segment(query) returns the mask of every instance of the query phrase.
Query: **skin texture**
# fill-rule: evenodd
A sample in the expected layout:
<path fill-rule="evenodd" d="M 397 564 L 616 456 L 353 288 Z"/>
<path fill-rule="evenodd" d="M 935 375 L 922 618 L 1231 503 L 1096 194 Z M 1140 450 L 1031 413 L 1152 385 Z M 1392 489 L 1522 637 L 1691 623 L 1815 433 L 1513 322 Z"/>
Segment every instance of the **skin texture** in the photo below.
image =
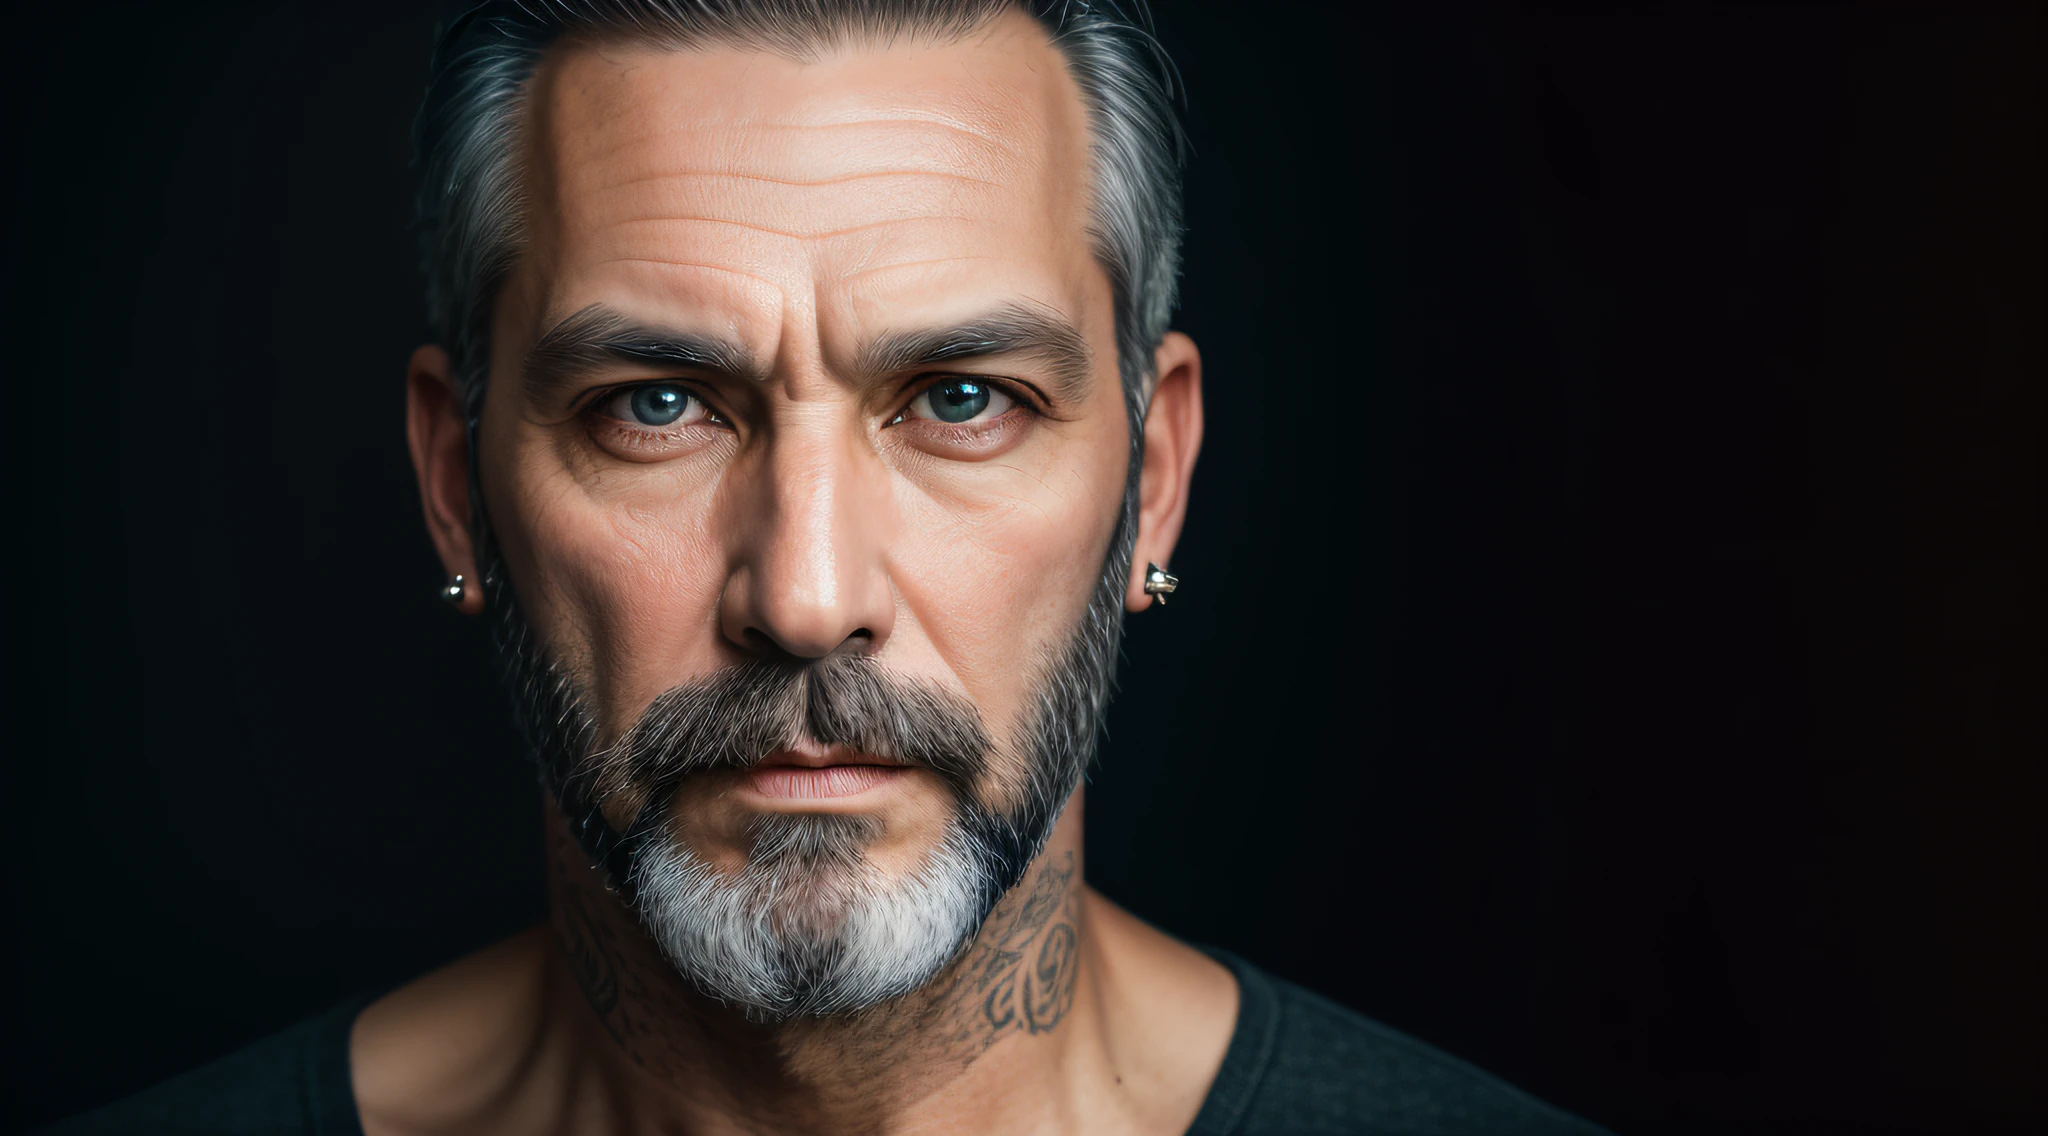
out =
<path fill-rule="evenodd" d="M 481 489 L 528 621 L 579 682 L 607 740 L 672 686 L 745 661 L 855 650 L 968 698 L 999 738 L 1022 721 L 1032 671 L 1070 638 L 1105 560 L 1128 469 L 1129 440 L 1116 364 L 1110 282 L 1091 252 L 1086 112 L 1057 52 L 1029 19 L 1012 15 L 957 42 L 846 46 L 805 61 L 723 47 L 676 51 L 630 44 L 558 44 L 534 79 L 526 127 L 527 246 L 499 298 L 479 444 Z M 858 1016 L 762 1027 L 699 997 L 676 976 L 547 811 L 552 922 L 388 996 L 363 1014 L 351 1042 L 356 1089 L 367 1132 L 850 1131 L 1183 1131 L 1220 1063 L 1235 1015 L 1235 987 L 1222 967 L 1127 916 L 1083 885 L 1078 791 L 1041 856 L 961 958 L 923 991 Z M 852 797 L 777 799 L 710 778 L 678 789 L 674 823 L 716 865 L 742 862 L 746 820 L 768 811 L 863 813 L 882 822 L 868 858 L 887 873 L 909 872 L 942 834 L 952 799 L 934 774 L 908 769 Z M 1199 354 L 1176 332 L 1158 347 L 1127 609 L 1144 610 L 1143 565 L 1170 561 L 1202 428 Z M 476 580 L 465 431 L 445 352 L 429 345 L 410 363 L 408 429 L 430 529 L 448 572 Z M 1079 367 L 1031 350 L 908 369 L 875 366 L 877 343 L 1006 311 L 1024 311 L 1086 346 Z M 553 329 L 594 313 L 727 344 L 735 369 L 608 359 L 536 372 L 527 362 Z M 927 389 L 965 375 L 1003 394 L 966 426 L 933 419 Z M 695 399 L 679 424 L 654 429 L 632 421 L 629 384 L 668 380 Z M 1014 764 L 986 790 L 1000 800 L 1016 782 Z M 1018 985 L 1033 963 L 1047 967 L 1038 988 Z"/>

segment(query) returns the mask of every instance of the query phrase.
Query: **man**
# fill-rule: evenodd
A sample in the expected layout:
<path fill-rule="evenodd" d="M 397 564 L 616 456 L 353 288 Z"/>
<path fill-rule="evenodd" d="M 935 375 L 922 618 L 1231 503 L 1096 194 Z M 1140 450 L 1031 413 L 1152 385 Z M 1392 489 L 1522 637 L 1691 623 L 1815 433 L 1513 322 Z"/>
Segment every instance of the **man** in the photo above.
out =
<path fill-rule="evenodd" d="M 437 345 L 420 348 L 409 366 L 408 437 L 452 606 L 490 621 L 545 792 L 551 922 L 360 1007 L 349 1007 L 79 1123 L 78 1131 L 301 1131 L 325 1133 L 1589 1131 L 1488 1076 L 1226 957 L 1207 955 L 1142 924 L 1084 885 L 1080 790 L 1108 694 L 1123 616 L 1164 602 L 1202 426 L 1200 354 L 1168 328 L 1178 263 L 1178 141 L 1164 63 L 1145 34 L 1105 7 L 978 0 L 532 0 L 481 5 L 448 30 L 421 117 L 422 214 Z"/>

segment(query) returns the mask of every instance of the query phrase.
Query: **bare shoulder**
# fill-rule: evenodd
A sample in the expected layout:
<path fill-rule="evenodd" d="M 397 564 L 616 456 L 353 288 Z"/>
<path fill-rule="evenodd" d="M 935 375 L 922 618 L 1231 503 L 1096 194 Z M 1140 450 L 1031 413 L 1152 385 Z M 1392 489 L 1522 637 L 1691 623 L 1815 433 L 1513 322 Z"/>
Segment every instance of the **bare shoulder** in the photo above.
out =
<path fill-rule="evenodd" d="M 1230 971 L 1211 957 L 1140 920 L 1091 888 L 1085 893 L 1095 966 L 1119 1074 L 1135 1098 L 1156 1102 L 1148 1111 L 1160 1116 L 1170 1130 L 1182 1132 L 1197 1114 L 1223 1061 L 1236 1025 L 1239 1001 L 1238 983 Z"/>
<path fill-rule="evenodd" d="M 367 1007 L 352 1026 L 349 1051 L 353 1087 L 366 1136 L 475 1130 L 478 1121 L 499 1115 L 536 1087 L 529 1075 L 545 1043 L 550 994 L 548 932 L 542 925 L 479 951 L 395 990 Z"/>

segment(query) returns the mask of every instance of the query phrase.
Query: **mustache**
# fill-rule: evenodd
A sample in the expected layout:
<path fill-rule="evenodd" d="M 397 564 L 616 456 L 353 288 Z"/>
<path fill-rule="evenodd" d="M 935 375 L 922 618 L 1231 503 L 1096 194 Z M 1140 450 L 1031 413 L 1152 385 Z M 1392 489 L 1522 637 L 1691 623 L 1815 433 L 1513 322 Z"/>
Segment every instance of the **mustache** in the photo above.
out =
<path fill-rule="evenodd" d="M 938 773 L 965 800 L 988 765 L 993 744 L 976 708 L 965 697 L 931 682 L 895 673 L 862 655 L 836 654 L 814 662 L 754 661 L 725 669 L 659 694 L 615 743 L 592 752 L 571 776 L 591 800 L 623 804 L 635 816 L 686 777 L 698 773 L 752 768 L 773 753 L 793 747 L 806 738 Z"/>

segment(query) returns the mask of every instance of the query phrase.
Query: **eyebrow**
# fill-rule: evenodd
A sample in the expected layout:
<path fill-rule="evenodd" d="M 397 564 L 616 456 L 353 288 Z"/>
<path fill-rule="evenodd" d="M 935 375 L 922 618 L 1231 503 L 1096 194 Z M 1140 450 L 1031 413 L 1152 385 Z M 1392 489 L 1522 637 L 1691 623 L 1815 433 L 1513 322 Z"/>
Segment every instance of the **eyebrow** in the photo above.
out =
<path fill-rule="evenodd" d="M 1041 307 L 1013 303 L 957 325 L 884 334 L 861 348 L 854 366 L 861 375 L 885 375 L 948 363 L 1012 354 L 1036 359 L 1046 366 L 1055 401 L 1078 401 L 1085 398 L 1093 378 L 1093 352 L 1080 332 L 1059 315 Z M 768 374 L 742 343 L 715 336 L 654 327 L 634 322 L 606 304 L 589 305 L 558 322 L 528 352 L 522 370 L 522 384 L 529 402 L 543 404 L 582 375 L 604 365 L 617 362 L 683 365 L 734 378 L 758 381 Z"/>
<path fill-rule="evenodd" d="M 634 322 L 609 306 L 600 303 L 587 306 L 557 322 L 528 352 L 522 368 L 522 384 L 530 402 L 542 404 L 578 377 L 604 364 L 621 362 L 682 365 L 743 379 L 758 379 L 765 374 L 743 344 L 716 336 L 659 328 Z"/>
<path fill-rule="evenodd" d="M 1015 303 L 955 326 L 884 334 L 861 349 L 856 360 L 857 371 L 870 376 L 917 369 L 937 364 L 1004 355 L 1033 357 L 1046 366 L 1056 401 L 1077 401 L 1085 397 L 1093 378 L 1093 354 L 1085 338 L 1068 321 L 1048 309 Z"/>

